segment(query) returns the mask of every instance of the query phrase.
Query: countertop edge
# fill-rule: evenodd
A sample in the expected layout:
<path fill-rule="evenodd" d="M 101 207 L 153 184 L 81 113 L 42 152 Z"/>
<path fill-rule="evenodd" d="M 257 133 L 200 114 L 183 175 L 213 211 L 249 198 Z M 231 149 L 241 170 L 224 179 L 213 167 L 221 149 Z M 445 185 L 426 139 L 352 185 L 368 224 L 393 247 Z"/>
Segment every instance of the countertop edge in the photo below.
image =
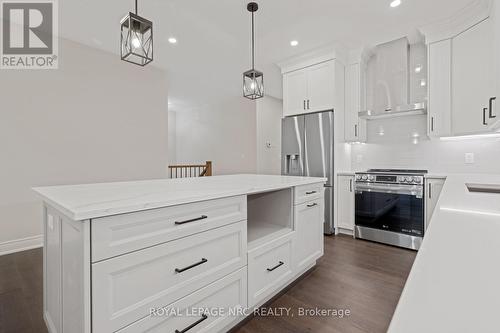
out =
<path fill-rule="evenodd" d="M 77 212 L 59 203 L 46 194 L 42 192 L 43 187 L 33 187 L 32 189 L 43 202 L 55 208 L 69 218 L 75 221 L 82 221 L 136 212 L 163 208 L 180 205 L 218 199 L 243 195 L 248 195 L 272 191 L 306 185 L 321 183 L 326 183 L 327 178 L 317 177 L 309 177 L 306 179 L 302 178 L 288 184 L 273 185 L 262 187 L 246 187 L 239 190 L 223 192 L 215 194 L 196 196 L 174 200 L 163 201 L 144 204 L 131 205 L 116 208 L 91 210 L 83 212 Z"/>

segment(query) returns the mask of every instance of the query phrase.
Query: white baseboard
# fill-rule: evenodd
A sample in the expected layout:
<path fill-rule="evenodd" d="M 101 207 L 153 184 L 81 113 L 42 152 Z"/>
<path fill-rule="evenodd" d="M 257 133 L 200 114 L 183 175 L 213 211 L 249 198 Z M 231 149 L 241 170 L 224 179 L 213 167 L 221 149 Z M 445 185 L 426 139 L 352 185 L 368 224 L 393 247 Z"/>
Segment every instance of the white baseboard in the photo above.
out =
<path fill-rule="evenodd" d="M 354 231 L 349 229 L 346 229 L 338 227 L 337 229 L 336 227 L 337 233 L 337 234 L 341 234 L 353 236 L 354 235 Z"/>
<path fill-rule="evenodd" d="M 8 254 L 22 251 L 42 247 L 43 245 L 43 235 L 37 235 L 39 236 L 34 236 L 21 239 L 13 240 L 0 243 L 0 256 Z"/>

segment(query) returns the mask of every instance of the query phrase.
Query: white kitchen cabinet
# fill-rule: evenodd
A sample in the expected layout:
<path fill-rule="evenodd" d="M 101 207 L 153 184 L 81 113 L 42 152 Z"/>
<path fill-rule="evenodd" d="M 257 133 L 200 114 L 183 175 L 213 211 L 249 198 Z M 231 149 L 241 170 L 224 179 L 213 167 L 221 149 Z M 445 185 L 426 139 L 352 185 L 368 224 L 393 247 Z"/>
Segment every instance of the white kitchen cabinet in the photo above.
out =
<path fill-rule="evenodd" d="M 298 70 L 284 75 L 283 80 L 283 91 L 284 99 L 283 104 L 284 116 L 289 116 L 306 112 L 306 105 L 308 97 L 307 95 L 308 89 L 308 72 L 305 70 Z"/>
<path fill-rule="evenodd" d="M 453 38 L 452 45 L 452 131 L 454 135 L 460 135 L 480 133 L 489 131 L 490 118 L 489 113 L 489 99 L 495 95 L 494 86 L 495 88 L 493 45 L 493 22 L 491 18 L 487 18 Z"/>
<path fill-rule="evenodd" d="M 335 91 L 337 79 L 336 75 L 341 75 L 343 80 L 343 67 L 335 60 L 330 60 L 311 65 L 304 68 L 300 68 L 283 74 L 283 117 L 289 116 L 335 109 L 336 95 Z M 342 71 L 342 73 L 337 73 L 337 71 Z"/>
<path fill-rule="evenodd" d="M 308 112 L 316 112 L 334 109 L 335 83 L 335 66 L 334 61 L 329 61 L 312 66 L 307 70 L 308 74 L 308 97 L 306 105 Z"/>
<path fill-rule="evenodd" d="M 340 175 L 337 182 L 338 190 L 338 194 L 337 215 L 338 219 L 337 224 L 337 228 L 353 231 L 354 230 L 355 210 L 355 204 L 354 181 L 354 176 L 349 175 L 345 176 L 344 175 Z"/>
<path fill-rule="evenodd" d="M 366 120 L 359 118 L 359 113 L 365 106 L 364 74 L 364 69 L 360 63 L 349 64 L 346 68 L 345 83 L 345 93 L 346 97 L 345 102 L 344 136 L 345 142 L 366 142 Z"/>
<path fill-rule="evenodd" d="M 431 137 L 451 136 L 451 85 L 452 49 L 452 43 L 451 39 L 448 39 L 432 43 L 428 47 L 428 65 L 429 75 L 428 94 L 429 98 L 428 107 L 428 135 Z"/>
<path fill-rule="evenodd" d="M 493 23 L 493 54 L 495 62 L 494 71 L 494 76 L 495 80 L 494 85 L 494 96 L 492 96 L 490 102 L 488 106 L 491 107 L 489 118 L 489 125 L 492 130 L 497 130 L 500 126 L 500 109 L 496 106 L 498 106 L 500 101 L 497 101 L 497 97 L 500 98 L 500 1 L 492 1 L 492 9 L 490 17 Z"/>
<path fill-rule="evenodd" d="M 426 209 L 425 216 L 426 217 L 425 224 L 425 230 L 427 230 L 429 224 L 433 213 L 437 204 L 439 197 L 445 182 L 446 178 L 442 177 L 440 178 L 426 178 L 425 183 L 426 188 L 425 211 Z"/>
<path fill-rule="evenodd" d="M 244 308 L 260 306 L 313 266 L 323 253 L 324 183 L 315 178 L 247 175 L 232 175 L 206 179 L 194 178 L 182 184 L 174 184 L 168 180 L 89 185 L 40 188 L 35 189 L 44 199 L 44 317 L 49 333 L 131 332 L 157 332 L 195 329 L 206 332 L 226 332 L 243 319 L 243 315 L 209 315 L 192 316 L 185 314 L 201 308 Z M 150 316 L 150 309 L 179 309 L 164 316 Z"/>
<path fill-rule="evenodd" d="M 320 257 L 323 255 L 324 248 L 323 241 L 324 215 L 324 198 L 322 194 L 318 199 L 303 203 L 295 206 L 295 218 L 296 232 L 298 236 L 296 240 L 295 253 L 295 266 L 298 271 L 303 270 L 312 264 Z"/>

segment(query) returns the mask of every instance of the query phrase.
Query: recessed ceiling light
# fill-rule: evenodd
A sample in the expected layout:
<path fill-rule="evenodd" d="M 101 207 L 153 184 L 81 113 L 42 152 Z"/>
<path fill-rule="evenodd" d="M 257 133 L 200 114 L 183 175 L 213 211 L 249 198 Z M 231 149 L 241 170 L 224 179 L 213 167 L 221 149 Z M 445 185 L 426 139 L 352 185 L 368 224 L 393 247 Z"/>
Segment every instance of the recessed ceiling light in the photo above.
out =
<path fill-rule="evenodd" d="M 177 39 L 173 37 L 169 37 L 171 38 L 168 38 L 168 42 L 172 44 L 176 44 L 177 43 Z"/>
<path fill-rule="evenodd" d="M 399 7 L 397 6 L 401 5 L 401 0 L 395 0 L 391 2 L 390 5 L 392 8 Z"/>
<path fill-rule="evenodd" d="M 292 40 L 290 43 L 291 46 L 296 46 L 300 43 L 296 40 Z"/>

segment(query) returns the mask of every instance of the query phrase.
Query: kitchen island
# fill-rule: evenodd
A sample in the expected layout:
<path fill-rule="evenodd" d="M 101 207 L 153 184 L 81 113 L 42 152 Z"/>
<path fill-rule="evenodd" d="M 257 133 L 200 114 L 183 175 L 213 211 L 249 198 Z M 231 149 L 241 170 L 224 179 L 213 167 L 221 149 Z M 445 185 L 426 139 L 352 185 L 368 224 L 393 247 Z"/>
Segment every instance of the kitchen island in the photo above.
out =
<path fill-rule="evenodd" d="M 500 230 L 500 175 L 455 175 L 451 174 L 447 177 L 428 229 L 403 291 L 389 328 L 389 333 L 454 332 L 498 332 L 498 309 L 500 309 L 500 244 L 499 240 Z"/>
<path fill-rule="evenodd" d="M 88 333 L 93 332 L 183 332 L 192 329 L 214 332 L 225 332 L 246 317 L 254 308 L 263 304 L 316 264 L 316 260 L 323 255 L 324 178 L 247 175 L 231 175 L 211 177 L 44 187 L 34 189 L 41 197 L 44 203 L 44 318 L 50 332 Z"/>

